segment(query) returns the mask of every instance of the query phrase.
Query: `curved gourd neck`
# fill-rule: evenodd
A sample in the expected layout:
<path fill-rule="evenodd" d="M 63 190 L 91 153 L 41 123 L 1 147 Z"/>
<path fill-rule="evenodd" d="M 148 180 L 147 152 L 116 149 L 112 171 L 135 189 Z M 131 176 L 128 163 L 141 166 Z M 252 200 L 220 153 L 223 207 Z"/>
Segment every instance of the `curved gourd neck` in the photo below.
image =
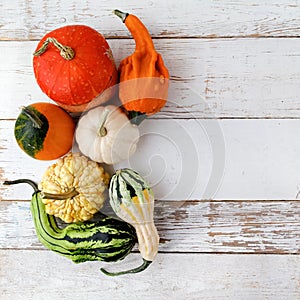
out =
<path fill-rule="evenodd" d="M 35 226 L 37 228 L 37 232 L 41 231 L 40 230 L 44 232 L 48 235 L 55 238 L 59 238 L 63 237 L 63 230 L 59 228 L 54 217 L 55 216 L 49 215 L 47 214 L 45 208 L 45 204 L 43 203 L 39 192 L 33 195 L 31 202 L 31 210 Z"/>
<path fill-rule="evenodd" d="M 120 17 L 123 22 L 126 26 L 132 35 L 134 39 L 136 44 L 136 48 L 135 51 L 143 51 L 148 52 L 155 51 L 155 49 L 151 36 L 149 32 L 145 26 L 141 21 L 139 18 L 134 15 L 122 12 L 118 10 L 114 10 L 113 13 Z"/>
<path fill-rule="evenodd" d="M 55 237 L 59 238 L 64 234 L 62 229 L 58 227 L 56 222 L 54 216 L 47 214 L 45 210 L 45 205 L 42 201 L 40 194 L 40 190 L 38 188 L 37 184 L 33 181 L 29 179 L 19 179 L 12 181 L 6 181 L 2 184 L 6 185 L 23 184 L 21 183 L 29 184 L 33 188 L 34 192 L 31 201 L 30 205 L 32 216 L 33 216 L 34 224 L 38 232 L 41 230 L 45 232 L 50 237 Z"/>

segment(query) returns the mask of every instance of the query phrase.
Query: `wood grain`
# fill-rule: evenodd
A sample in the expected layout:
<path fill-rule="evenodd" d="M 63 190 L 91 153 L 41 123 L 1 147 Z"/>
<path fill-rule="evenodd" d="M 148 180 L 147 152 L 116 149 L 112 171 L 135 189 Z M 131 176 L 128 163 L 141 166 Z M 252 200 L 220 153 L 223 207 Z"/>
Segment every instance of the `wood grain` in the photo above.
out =
<path fill-rule="evenodd" d="M 129 160 L 114 165 L 108 169 L 112 173 L 119 168 L 128 167 L 135 169 L 151 184 L 158 199 L 183 200 L 189 199 L 242 200 L 252 199 L 265 200 L 298 200 L 300 187 L 299 177 L 300 161 L 299 157 L 300 145 L 300 140 L 294 137 L 300 135 L 300 120 L 187 120 L 175 119 L 149 120 L 143 122 L 140 127 L 140 138 L 136 152 Z M 43 173 L 54 161 L 40 161 L 32 159 L 19 149 L 14 137 L 14 120 L 0 121 L 1 134 L 0 149 L 1 174 L 2 180 L 11 180 L 22 177 L 40 181 Z M 19 186 L 9 188 L 0 186 L 0 198 L 8 200 L 18 200 L 27 199 L 30 194 L 30 189 Z M 75 153 L 77 148 L 74 143 Z"/>
<path fill-rule="evenodd" d="M 300 88 L 299 82 L 300 78 L 300 62 L 300 39 L 210 39 L 206 40 L 192 39 L 162 39 L 154 41 L 158 51 L 163 55 L 166 64 L 169 68 L 171 76 L 169 99 L 162 111 L 153 118 L 287 118 L 300 118 L 299 102 Z M 42 93 L 34 78 L 32 64 L 32 54 L 36 46 L 37 42 L 0 42 L 0 76 L 3 80 L 0 89 L 2 98 L 6 105 L 1 108 L 0 119 L 13 119 L 17 117 L 20 106 L 40 101 L 50 101 L 48 97 Z M 134 50 L 134 44 L 125 40 L 109 40 L 117 64 Z"/>
<path fill-rule="evenodd" d="M 134 0 L 129 1 L 37 1 L 5 0 L 0 3 L 0 86 L 1 100 L 0 125 L 0 300 L 13 299 L 117 299 L 260 299 L 291 300 L 300 299 L 300 228 L 299 183 L 300 119 L 300 39 L 300 9 L 298 1 L 270 1 L 250 0 L 222 1 L 186 0 L 183 6 L 179 1 Z M 39 40 L 49 31 L 68 24 L 86 24 L 104 34 L 111 46 L 117 64 L 134 50 L 134 42 L 125 26 L 111 11 L 116 8 L 138 15 L 148 28 L 157 49 L 163 56 L 171 75 L 169 101 L 161 112 L 142 123 L 139 147 L 134 157 L 120 165 L 113 166 L 110 170 L 124 166 L 136 168 L 153 186 L 156 197 L 155 219 L 161 239 L 158 257 L 148 270 L 138 275 L 110 278 L 101 274 L 99 268 L 103 266 L 112 270 L 122 270 L 139 265 L 142 259 L 136 249 L 121 263 L 107 264 L 98 262 L 75 265 L 70 261 L 44 248 L 37 240 L 29 207 L 32 190 L 26 186 L 2 187 L 3 180 L 24 177 L 39 181 L 46 167 L 54 162 L 42 162 L 31 159 L 18 148 L 13 135 L 14 122 L 18 115 L 20 106 L 40 101 L 50 101 L 41 91 L 35 82 L 32 66 L 32 54 Z M 107 204 L 103 210 L 110 215 L 111 211 Z"/>
<path fill-rule="evenodd" d="M 195 37 L 213 37 L 217 38 L 224 37 L 266 37 L 299 36 L 300 23 L 299 18 L 299 5 L 296 1 L 290 2 L 279 1 L 263 2 L 258 0 L 244 1 L 227 1 L 225 5 L 223 0 L 212 1 L 203 1 L 186 0 L 184 4 L 176 1 L 164 1 L 136 0 L 128 2 L 124 0 L 120 1 L 99 2 L 89 1 L 62 1 L 50 2 L 46 0 L 36 1 L 27 1 L 15 0 L 2 3 L 0 12 L 1 28 L 1 39 L 19 40 L 40 39 L 45 33 L 62 26 L 69 24 L 86 24 L 96 29 L 107 37 L 129 37 L 129 33 L 119 19 L 112 14 L 112 10 L 117 8 L 138 15 L 147 26 L 152 36 L 156 38 L 166 37 L 170 38 Z"/>
<path fill-rule="evenodd" d="M 124 261 L 114 264 L 106 264 L 98 262 L 86 263 L 77 265 L 48 251 L 22 251 L 0 250 L 1 263 L 0 276 L 1 300 L 17 299 L 63 299 L 81 298 L 110 300 L 114 299 L 207 299 L 211 300 L 222 299 L 281 299 L 294 300 L 300 297 L 300 285 L 299 256 L 265 255 L 236 255 L 160 254 L 150 267 L 143 273 L 114 278 L 106 276 L 100 273 L 99 268 L 104 266 L 108 269 L 120 270 L 140 264 L 141 260 L 139 254 L 128 256 Z"/>
<path fill-rule="evenodd" d="M 300 254 L 300 210 L 299 201 L 223 201 L 161 201 L 157 200 L 155 204 L 155 220 L 161 240 L 159 248 L 160 252 L 175 253 L 179 252 L 186 253 L 256 253 L 279 254 Z M 13 202 L 5 201 L 0 203 L 0 249 L 45 249 L 39 242 L 36 235 L 30 211 L 30 203 L 26 201 L 20 202 Z M 108 202 L 102 211 L 109 215 L 113 215 Z"/>

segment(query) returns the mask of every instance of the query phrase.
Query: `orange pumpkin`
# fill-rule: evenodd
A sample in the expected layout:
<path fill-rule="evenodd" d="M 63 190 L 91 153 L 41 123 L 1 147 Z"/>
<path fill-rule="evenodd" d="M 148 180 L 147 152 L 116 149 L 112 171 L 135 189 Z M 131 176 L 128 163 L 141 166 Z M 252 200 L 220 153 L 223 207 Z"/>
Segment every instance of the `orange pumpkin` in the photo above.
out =
<path fill-rule="evenodd" d="M 112 97 L 114 91 L 111 87 L 117 84 L 118 74 L 112 54 L 111 50 L 105 38 L 97 31 L 85 25 L 69 25 L 54 30 L 45 35 L 38 44 L 35 53 L 34 51 L 33 65 L 35 77 L 40 87 L 45 94 L 63 108 L 71 112 L 81 112 L 88 108 L 98 105 L 107 101 Z"/>
<path fill-rule="evenodd" d="M 73 139 L 75 128 L 75 123 L 69 114 L 57 105 L 49 103 L 44 103 L 35 103 L 23 108 L 15 123 L 15 127 L 14 132 L 16 140 L 21 149 L 30 156 L 39 160 L 51 160 L 59 158 L 68 152 L 71 148 L 73 144 Z"/>

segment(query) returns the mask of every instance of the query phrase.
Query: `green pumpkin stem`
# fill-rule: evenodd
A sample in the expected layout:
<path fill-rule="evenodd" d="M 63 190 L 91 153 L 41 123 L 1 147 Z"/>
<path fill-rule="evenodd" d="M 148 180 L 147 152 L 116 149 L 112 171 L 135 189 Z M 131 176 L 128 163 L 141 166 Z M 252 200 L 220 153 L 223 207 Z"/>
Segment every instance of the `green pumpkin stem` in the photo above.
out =
<path fill-rule="evenodd" d="M 116 276 L 128 274 L 138 273 L 146 269 L 152 262 L 153 261 L 150 261 L 143 259 L 143 261 L 142 265 L 136 268 L 125 271 L 117 272 L 112 272 L 106 271 L 106 270 L 102 268 L 100 269 L 105 275 L 112 276 Z"/>
<path fill-rule="evenodd" d="M 63 45 L 60 43 L 54 38 L 48 37 L 44 42 L 42 46 L 36 51 L 32 54 L 35 56 L 39 56 L 41 55 L 47 50 L 49 43 L 52 43 L 56 48 L 60 50 L 60 54 L 63 58 L 67 60 L 71 60 L 74 58 L 75 54 L 75 52 L 71 47 Z"/>
<path fill-rule="evenodd" d="M 113 13 L 121 19 L 123 23 L 124 23 L 126 19 L 129 14 L 127 13 L 125 13 L 117 9 L 116 9 L 112 11 L 114 12 Z"/>
<path fill-rule="evenodd" d="M 41 194 L 41 198 L 43 199 L 47 198 L 45 199 L 61 200 L 65 200 L 71 198 L 73 198 L 79 194 L 79 192 L 75 190 L 75 187 L 68 192 L 67 193 L 55 194 L 44 192 L 42 190 Z"/>
<path fill-rule="evenodd" d="M 131 123 L 135 125 L 140 125 L 142 122 L 143 121 L 147 118 L 147 114 L 135 111 L 128 111 L 128 116 L 130 120 Z"/>
<path fill-rule="evenodd" d="M 40 129 L 42 128 L 43 122 L 36 113 L 30 106 L 24 107 L 26 106 L 22 106 L 21 108 L 23 113 L 32 121 L 34 127 Z"/>

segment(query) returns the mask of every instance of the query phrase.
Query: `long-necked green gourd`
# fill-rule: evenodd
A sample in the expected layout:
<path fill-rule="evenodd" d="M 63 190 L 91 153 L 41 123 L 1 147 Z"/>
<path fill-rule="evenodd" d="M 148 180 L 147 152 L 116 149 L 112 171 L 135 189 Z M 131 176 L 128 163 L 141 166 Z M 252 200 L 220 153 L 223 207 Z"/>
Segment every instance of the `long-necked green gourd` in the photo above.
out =
<path fill-rule="evenodd" d="M 120 169 L 111 178 L 109 189 L 110 203 L 115 213 L 126 222 L 129 223 L 135 227 L 139 246 L 139 250 L 143 258 L 143 264 L 140 266 L 131 270 L 114 273 L 101 269 L 105 274 L 113 276 L 131 273 L 137 273 L 147 268 L 157 255 L 159 242 L 159 236 L 153 220 L 154 202 L 154 195 L 152 189 L 138 173 L 130 169 Z"/>
<path fill-rule="evenodd" d="M 54 216 L 46 214 L 45 207 L 41 199 L 41 194 L 35 182 L 27 179 L 21 179 L 13 181 L 5 181 L 4 184 L 8 185 L 22 183 L 28 183 L 33 187 L 34 191 L 31 202 L 31 210 L 37 235 L 40 242 L 47 248 L 70 259 L 75 263 L 79 263 L 87 261 L 97 261 L 95 260 L 110 262 L 120 260 L 130 253 L 136 242 L 136 236 L 135 229 L 129 224 L 111 217 L 105 216 L 100 220 L 96 222 L 89 221 L 85 222 L 72 223 L 64 228 L 60 228 L 57 224 Z"/>

